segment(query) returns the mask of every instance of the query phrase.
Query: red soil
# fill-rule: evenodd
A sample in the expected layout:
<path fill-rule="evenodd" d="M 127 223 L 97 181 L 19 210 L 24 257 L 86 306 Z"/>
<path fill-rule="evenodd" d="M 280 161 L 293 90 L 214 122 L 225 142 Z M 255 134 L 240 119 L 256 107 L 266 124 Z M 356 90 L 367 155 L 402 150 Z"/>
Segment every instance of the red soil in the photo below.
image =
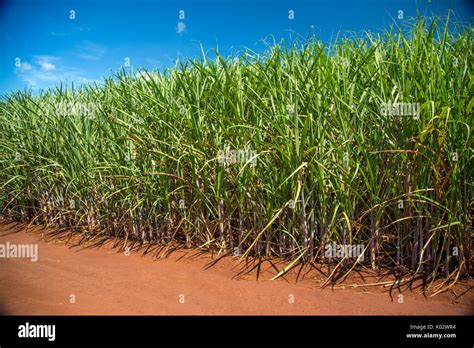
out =
<path fill-rule="evenodd" d="M 47 238 L 47 231 L 38 228 L 2 223 L 0 227 L 0 243 L 38 244 L 39 258 L 37 262 L 16 258 L 0 258 L 0 314 L 29 315 L 54 314 L 66 315 L 83 314 L 143 314 L 162 315 L 185 314 L 198 315 L 226 314 L 340 315 L 474 315 L 473 281 L 461 283 L 446 292 L 431 298 L 424 298 L 419 289 L 411 290 L 402 287 L 403 303 L 398 303 L 399 288 L 390 294 L 387 288 L 380 286 L 346 289 L 320 288 L 322 274 L 315 270 L 303 271 L 297 281 L 297 270 L 292 271 L 288 276 L 273 281 L 269 280 L 278 271 L 268 262 L 263 263 L 258 278 L 255 270 L 239 277 L 235 277 L 244 266 L 235 257 L 224 257 L 210 267 L 206 267 L 218 258 L 209 254 L 186 250 L 176 251 L 165 258 L 156 258 L 151 255 L 133 251 L 127 256 L 110 242 L 95 248 L 74 247 L 62 239 Z M 368 283 L 380 281 L 380 278 L 365 278 Z M 70 303 L 71 295 L 75 295 L 75 303 Z M 285 265 L 280 263 L 275 265 L 279 270 Z M 351 278 L 346 284 L 353 283 Z"/>

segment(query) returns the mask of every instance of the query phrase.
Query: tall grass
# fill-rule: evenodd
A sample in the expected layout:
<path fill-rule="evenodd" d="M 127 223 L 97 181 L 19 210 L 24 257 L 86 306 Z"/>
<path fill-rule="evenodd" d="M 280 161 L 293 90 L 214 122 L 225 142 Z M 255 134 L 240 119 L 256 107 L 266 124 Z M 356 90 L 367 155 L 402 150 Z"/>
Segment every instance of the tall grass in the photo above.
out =
<path fill-rule="evenodd" d="M 140 74 L 121 72 L 105 80 L 104 85 L 89 85 L 74 89 L 61 87 L 36 94 L 25 92 L 10 93 L 0 104 L 0 208 L 3 216 L 20 221 L 31 221 L 75 229 L 89 236 L 115 236 L 140 242 L 167 243 L 175 240 L 188 246 L 211 248 L 244 256 L 279 257 L 293 262 L 326 261 L 323 247 L 329 243 L 366 245 L 364 264 L 375 269 L 386 267 L 454 280 L 471 272 L 472 174 L 473 43 L 471 26 L 453 34 L 445 21 L 420 19 L 407 31 L 393 29 L 383 34 L 365 34 L 361 37 L 341 39 L 328 46 L 312 37 L 303 43 L 275 44 L 261 55 L 248 51 L 235 57 L 188 60 L 163 73 L 140 70 Z M 385 102 L 420 103 L 419 117 L 386 115 L 381 111 Z M 234 164 L 223 164 L 218 151 L 250 150 L 256 155 Z M 57 111 L 60 104 L 94 105 L 91 118 L 69 108 L 66 116 Z"/>

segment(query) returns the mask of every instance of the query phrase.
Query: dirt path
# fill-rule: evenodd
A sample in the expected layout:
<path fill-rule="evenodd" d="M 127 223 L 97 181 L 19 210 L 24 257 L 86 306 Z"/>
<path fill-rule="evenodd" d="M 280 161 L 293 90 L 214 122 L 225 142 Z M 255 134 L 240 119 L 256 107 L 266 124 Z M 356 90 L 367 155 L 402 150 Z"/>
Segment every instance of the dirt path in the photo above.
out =
<path fill-rule="evenodd" d="M 23 258 L 0 258 L 0 313 L 5 314 L 222 314 L 302 314 L 325 315 L 362 315 L 425 314 L 436 315 L 473 314 L 474 303 L 472 291 L 468 291 L 454 303 L 447 293 L 428 300 L 413 292 L 403 292 L 403 303 L 398 303 L 398 293 L 393 293 L 393 302 L 388 293 L 374 288 L 343 290 L 321 289 L 310 276 L 301 281 L 296 282 L 291 277 L 274 281 L 267 280 L 276 273 L 274 269 L 264 269 L 257 282 L 255 273 L 233 280 L 241 265 L 235 259 L 227 257 L 210 268 L 204 269 L 212 260 L 209 255 L 199 255 L 195 252 L 175 252 L 166 258 L 158 259 L 151 256 L 133 252 L 128 255 L 120 253 L 109 244 L 95 249 L 72 248 L 63 242 L 48 242 L 37 228 L 33 231 L 10 224 L 0 224 L 0 244 L 38 244 L 38 262 Z M 471 284 L 467 284 L 463 289 L 468 289 Z"/>

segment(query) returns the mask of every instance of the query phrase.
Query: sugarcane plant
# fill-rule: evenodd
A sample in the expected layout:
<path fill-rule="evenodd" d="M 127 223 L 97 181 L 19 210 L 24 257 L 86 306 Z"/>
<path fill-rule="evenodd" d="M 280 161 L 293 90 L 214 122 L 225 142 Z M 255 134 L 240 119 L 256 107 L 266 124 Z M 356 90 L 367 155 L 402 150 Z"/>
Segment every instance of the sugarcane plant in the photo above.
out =
<path fill-rule="evenodd" d="M 65 228 L 91 237 L 115 237 L 140 243 L 178 243 L 188 247 L 205 248 L 241 257 L 275 257 L 289 261 L 279 276 L 297 263 L 336 263 L 345 273 L 357 267 L 398 270 L 411 274 L 422 274 L 433 280 L 444 277 L 444 286 L 472 273 L 472 249 L 473 177 L 472 160 L 473 56 L 472 27 L 450 23 L 449 18 L 419 18 L 407 28 L 393 27 L 383 33 L 341 37 L 328 44 L 311 37 L 302 42 L 274 42 L 261 54 L 247 49 L 226 59 L 215 50 L 215 56 L 183 61 L 164 71 L 122 70 L 98 84 L 63 86 L 37 92 L 17 91 L 6 94 L 0 101 L 0 209 L 3 218 Z M 363 245 L 362 254 L 355 258 L 327 256 L 328 245 Z"/>

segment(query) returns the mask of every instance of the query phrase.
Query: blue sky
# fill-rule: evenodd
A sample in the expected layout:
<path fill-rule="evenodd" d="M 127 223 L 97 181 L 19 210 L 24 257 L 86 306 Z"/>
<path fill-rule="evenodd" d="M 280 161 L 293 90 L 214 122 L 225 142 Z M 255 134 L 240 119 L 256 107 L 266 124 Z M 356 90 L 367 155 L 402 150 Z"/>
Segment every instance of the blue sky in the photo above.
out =
<path fill-rule="evenodd" d="M 417 6 L 424 13 L 427 0 L 244 0 L 71 0 L 0 0 L 0 95 L 16 89 L 31 88 L 35 90 L 51 87 L 63 82 L 85 83 L 93 81 L 100 82 L 103 78 L 120 69 L 129 60 L 132 66 L 124 68 L 136 70 L 141 67 L 161 69 L 172 66 L 175 60 L 201 56 L 201 46 L 211 55 L 212 49 L 217 47 L 224 56 L 245 47 L 258 51 L 264 48 L 262 40 L 272 35 L 276 38 L 293 38 L 298 35 L 306 36 L 313 33 L 325 41 L 329 40 L 339 32 L 352 31 L 360 32 L 364 30 L 379 31 L 394 21 L 400 22 L 416 15 Z M 452 9 L 457 19 L 465 22 L 472 21 L 474 7 L 469 0 L 431 0 L 427 14 L 446 15 L 448 9 Z M 290 10 L 294 10 L 294 19 L 288 19 Z M 403 20 L 398 19 L 398 10 L 403 11 Z M 180 10 L 184 10 L 184 19 L 180 18 Z"/>

